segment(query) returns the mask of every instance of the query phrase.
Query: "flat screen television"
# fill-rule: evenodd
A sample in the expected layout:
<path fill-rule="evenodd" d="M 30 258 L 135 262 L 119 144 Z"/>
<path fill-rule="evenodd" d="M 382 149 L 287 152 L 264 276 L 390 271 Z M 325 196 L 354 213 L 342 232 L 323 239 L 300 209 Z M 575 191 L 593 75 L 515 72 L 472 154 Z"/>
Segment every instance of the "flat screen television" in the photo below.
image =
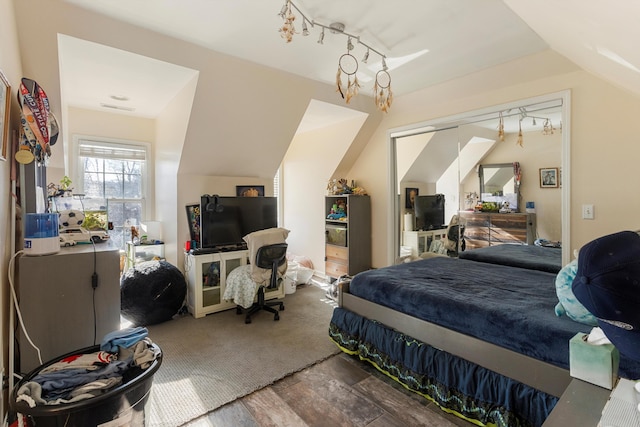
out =
<path fill-rule="evenodd" d="M 416 230 L 429 230 L 446 228 L 444 222 L 445 196 L 442 194 L 436 194 L 434 195 L 420 195 L 415 198 L 414 205 L 415 212 Z"/>
<path fill-rule="evenodd" d="M 202 248 L 212 248 L 228 246 L 244 246 L 243 237 L 252 232 L 269 228 L 277 227 L 277 197 L 245 197 L 207 196 L 201 196 L 200 213 L 200 242 Z"/>

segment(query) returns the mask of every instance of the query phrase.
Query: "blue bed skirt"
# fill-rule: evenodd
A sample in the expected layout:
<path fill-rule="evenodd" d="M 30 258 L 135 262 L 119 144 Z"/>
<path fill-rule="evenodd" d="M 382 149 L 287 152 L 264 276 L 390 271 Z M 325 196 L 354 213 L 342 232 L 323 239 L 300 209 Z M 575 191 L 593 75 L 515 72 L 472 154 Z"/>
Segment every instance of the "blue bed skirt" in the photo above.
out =
<path fill-rule="evenodd" d="M 426 344 L 385 326 L 378 322 L 367 319 L 342 308 L 336 308 L 331 319 L 329 331 L 330 338 L 346 353 L 354 355 L 372 364 L 379 370 L 411 390 L 434 402 L 444 410 L 466 419 L 478 425 L 513 427 L 541 426 L 559 399 Z"/>

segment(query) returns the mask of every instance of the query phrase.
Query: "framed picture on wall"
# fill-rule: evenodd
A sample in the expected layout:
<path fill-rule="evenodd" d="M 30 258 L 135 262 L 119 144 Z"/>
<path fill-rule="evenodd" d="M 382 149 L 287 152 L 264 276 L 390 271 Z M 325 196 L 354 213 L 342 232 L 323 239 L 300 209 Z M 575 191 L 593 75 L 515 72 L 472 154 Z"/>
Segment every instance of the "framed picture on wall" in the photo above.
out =
<path fill-rule="evenodd" d="M 0 160 L 6 160 L 9 143 L 9 123 L 10 105 L 11 87 L 8 80 L 0 69 Z"/>
<path fill-rule="evenodd" d="M 540 168 L 540 188 L 558 188 L 559 184 L 559 168 Z"/>
<path fill-rule="evenodd" d="M 406 188 L 405 191 L 405 208 L 408 209 L 413 209 L 414 207 L 415 197 L 419 195 L 419 189 L 417 188 Z"/>
<path fill-rule="evenodd" d="M 264 197 L 264 186 L 256 185 L 249 185 L 247 186 L 236 186 L 236 196 L 243 197 Z"/>

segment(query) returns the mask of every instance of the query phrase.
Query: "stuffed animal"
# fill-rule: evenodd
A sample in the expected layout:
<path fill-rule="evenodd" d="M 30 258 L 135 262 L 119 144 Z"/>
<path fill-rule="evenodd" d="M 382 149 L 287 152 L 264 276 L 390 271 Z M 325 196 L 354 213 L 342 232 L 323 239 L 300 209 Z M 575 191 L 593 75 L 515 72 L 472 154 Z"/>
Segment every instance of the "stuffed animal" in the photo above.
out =
<path fill-rule="evenodd" d="M 556 278 L 555 284 L 556 286 L 556 293 L 559 301 L 555 308 L 555 314 L 559 317 L 565 315 L 577 322 L 591 326 L 598 326 L 597 320 L 576 298 L 572 290 L 572 284 L 577 272 L 578 260 L 575 259 L 561 269 Z"/>

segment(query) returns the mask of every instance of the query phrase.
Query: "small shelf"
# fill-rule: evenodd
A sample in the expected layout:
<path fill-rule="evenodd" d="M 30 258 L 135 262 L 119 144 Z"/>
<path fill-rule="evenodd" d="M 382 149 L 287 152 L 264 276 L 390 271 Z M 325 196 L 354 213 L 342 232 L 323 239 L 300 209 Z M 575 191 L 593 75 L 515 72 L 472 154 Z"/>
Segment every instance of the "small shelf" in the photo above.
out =
<path fill-rule="evenodd" d="M 325 275 L 334 278 L 344 275 L 352 275 L 371 268 L 371 207 L 370 196 L 344 195 L 325 196 Z M 328 217 L 336 204 L 341 205 L 346 217 L 339 219 L 333 219 Z"/>

